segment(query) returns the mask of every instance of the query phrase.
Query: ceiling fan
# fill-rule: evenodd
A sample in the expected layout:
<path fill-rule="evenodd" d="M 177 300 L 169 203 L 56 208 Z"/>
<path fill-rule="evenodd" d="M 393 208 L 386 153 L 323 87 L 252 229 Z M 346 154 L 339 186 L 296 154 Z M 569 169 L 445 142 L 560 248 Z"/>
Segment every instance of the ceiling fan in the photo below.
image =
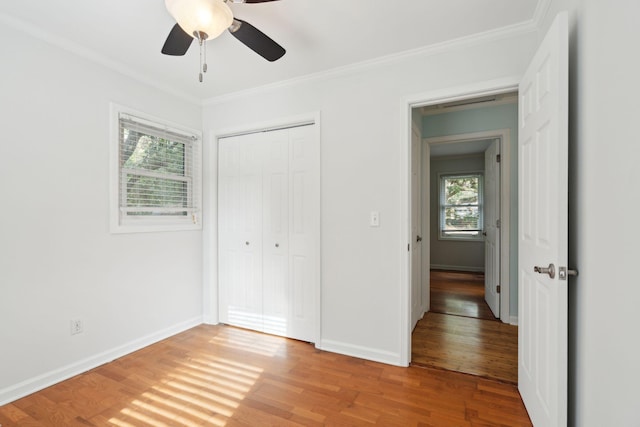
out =
<path fill-rule="evenodd" d="M 200 45 L 201 69 L 199 79 L 202 83 L 202 73 L 207 71 L 206 58 L 206 41 L 217 37 L 227 29 L 234 37 L 258 54 L 270 62 L 276 61 L 286 53 L 285 49 L 265 34 L 252 25 L 245 21 L 235 18 L 227 3 L 245 3 L 249 4 L 269 2 L 278 0 L 165 0 L 165 5 L 167 9 L 177 22 L 170 32 L 162 48 L 162 53 L 166 55 L 177 56 L 185 55 L 194 39 L 198 40 Z"/>

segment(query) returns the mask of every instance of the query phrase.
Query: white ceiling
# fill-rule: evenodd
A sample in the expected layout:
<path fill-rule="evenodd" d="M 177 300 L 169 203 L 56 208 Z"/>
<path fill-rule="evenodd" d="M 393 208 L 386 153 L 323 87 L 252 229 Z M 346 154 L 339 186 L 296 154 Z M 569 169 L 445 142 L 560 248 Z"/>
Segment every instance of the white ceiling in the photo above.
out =
<path fill-rule="evenodd" d="M 0 5 L 0 23 L 8 24 L 61 46 L 83 54 L 135 77 L 194 99 L 202 100 L 237 91 L 307 75 L 510 26 L 528 24 L 533 20 L 539 3 L 546 0 L 284 0 L 260 4 L 231 4 L 234 15 L 253 24 L 287 49 L 287 54 L 277 62 L 270 63 L 254 53 L 226 32 L 209 43 L 207 52 L 209 69 L 202 84 L 197 81 L 199 53 L 195 42 L 185 57 L 162 56 L 160 50 L 174 22 L 161 0 L 1 0 Z"/>

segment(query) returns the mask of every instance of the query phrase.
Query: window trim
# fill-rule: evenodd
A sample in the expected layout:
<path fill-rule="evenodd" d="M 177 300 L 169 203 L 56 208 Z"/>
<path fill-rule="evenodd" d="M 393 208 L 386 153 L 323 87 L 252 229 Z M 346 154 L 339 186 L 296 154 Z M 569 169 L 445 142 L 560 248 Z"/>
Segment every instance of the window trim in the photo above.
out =
<path fill-rule="evenodd" d="M 110 233 L 127 233 L 173 231 L 202 230 L 202 132 L 113 103 L 110 103 L 110 135 L 109 139 L 110 153 Z M 123 190 L 121 186 L 121 175 L 126 170 L 120 167 L 120 117 L 125 115 L 127 119 L 136 121 L 145 126 L 149 126 L 170 133 L 174 133 L 186 137 L 193 138 L 188 151 L 192 158 L 191 165 L 191 178 L 184 177 L 190 183 L 193 202 L 193 207 L 185 209 L 193 213 L 184 217 L 158 216 L 123 216 L 123 212 L 127 209 L 120 206 L 120 197 Z"/>
<path fill-rule="evenodd" d="M 484 230 L 484 175 L 483 171 L 465 171 L 461 172 L 447 172 L 438 174 L 438 240 L 451 241 L 481 242 L 484 241 L 484 235 L 482 234 Z M 477 236 L 465 236 L 459 237 L 447 235 L 443 231 L 444 217 L 444 207 L 443 203 L 444 193 L 444 181 L 446 178 L 459 177 L 475 177 L 476 176 L 479 178 L 478 189 L 479 230 Z"/>

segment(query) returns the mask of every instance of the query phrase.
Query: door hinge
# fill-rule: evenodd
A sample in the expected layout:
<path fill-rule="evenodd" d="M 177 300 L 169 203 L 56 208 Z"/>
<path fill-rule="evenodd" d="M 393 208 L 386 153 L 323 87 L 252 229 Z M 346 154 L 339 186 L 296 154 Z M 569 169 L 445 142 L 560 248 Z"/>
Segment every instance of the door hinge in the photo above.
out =
<path fill-rule="evenodd" d="M 407 245 L 407 250 L 410 251 L 410 244 Z"/>
<path fill-rule="evenodd" d="M 498 219 L 496 221 L 496 227 L 499 228 L 501 227 L 501 221 L 502 220 Z"/>
<path fill-rule="evenodd" d="M 499 163 L 501 162 L 501 156 L 502 155 L 498 154 L 496 156 L 496 162 Z"/>
<path fill-rule="evenodd" d="M 497 288 L 497 293 L 500 294 L 501 292 L 501 285 L 498 285 Z"/>

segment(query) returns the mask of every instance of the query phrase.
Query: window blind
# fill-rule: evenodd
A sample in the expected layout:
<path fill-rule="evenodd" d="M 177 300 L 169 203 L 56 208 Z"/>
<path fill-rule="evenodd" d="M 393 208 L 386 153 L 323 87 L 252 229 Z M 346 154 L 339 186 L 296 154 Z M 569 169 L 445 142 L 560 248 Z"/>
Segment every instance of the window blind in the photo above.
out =
<path fill-rule="evenodd" d="M 119 209 L 123 218 L 141 217 L 192 217 L 195 223 L 195 216 L 200 210 L 199 189 L 200 146 L 198 136 L 186 133 L 121 112 L 119 118 Z"/>

